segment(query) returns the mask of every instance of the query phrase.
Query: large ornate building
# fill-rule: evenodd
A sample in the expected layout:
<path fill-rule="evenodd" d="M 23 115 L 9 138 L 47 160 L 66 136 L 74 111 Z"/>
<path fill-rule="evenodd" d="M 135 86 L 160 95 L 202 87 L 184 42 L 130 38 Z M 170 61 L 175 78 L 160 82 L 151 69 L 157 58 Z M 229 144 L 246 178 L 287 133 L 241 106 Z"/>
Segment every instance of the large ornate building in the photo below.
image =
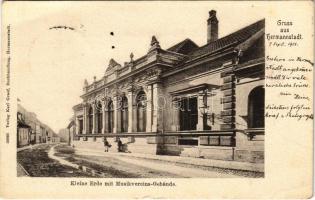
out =
<path fill-rule="evenodd" d="M 104 75 L 100 80 L 95 80 L 91 83 L 85 81 L 82 102 L 74 107 L 74 127 L 73 144 L 79 148 L 91 148 L 100 150 L 104 149 L 103 142 L 105 137 L 112 146 L 109 151 L 117 151 L 117 140 L 123 141 L 123 151 L 130 152 L 188 156 L 204 158 L 258 162 L 264 162 L 264 83 L 265 61 L 264 50 L 264 20 L 258 21 L 224 37 L 218 38 L 219 21 L 216 16 L 216 11 L 211 10 L 207 22 L 207 44 L 198 47 L 191 39 L 186 39 L 167 49 L 163 49 L 155 36 L 152 37 L 151 44 L 147 54 L 137 59 L 131 53 L 130 60 L 122 65 L 111 59 Z"/>

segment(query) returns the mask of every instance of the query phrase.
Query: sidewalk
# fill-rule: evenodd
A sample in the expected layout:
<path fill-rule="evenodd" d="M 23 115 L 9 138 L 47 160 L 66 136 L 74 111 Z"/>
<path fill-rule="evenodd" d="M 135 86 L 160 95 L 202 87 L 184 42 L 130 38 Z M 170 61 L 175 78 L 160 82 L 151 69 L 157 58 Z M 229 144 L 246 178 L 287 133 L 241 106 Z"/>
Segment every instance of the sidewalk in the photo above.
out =
<path fill-rule="evenodd" d="M 61 144 L 59 143 L 38 143 L 40 144 L 29 145 L 18 148 L 17 147 L 17 152 L 22 151 L 27 149 L 31 149 L 41 145 L 46 145 L 57 144 Z"/>
<path fill-rule="evenodd" d="M 41 144 L 28 145 L 23 147 L 17 148 L 17 152 L 24 150 L 34 148 L 32 147 L 37 147 L 37 146 L 45 144 L 46 143 L 39 143 Z"/>
<path fill-rule="evenodd" d="M 255 163 L 241 162 L 233 161 L 215 160 L 198 158 L 186 157 L 177 156 L 157 155 L 146 154 L 134 153 L 114 153 L 97 151 L 97 150 L 79 148 L 75 148 L 76 152 L 76 153 L 86 155 L 99 155 L 103 156 L 122 157 L 137 158 L 162 161 L 173 163 L 193 165 L 197 166 L 206 167 L 213 167 L 225 169 L 239 170 L 259 172 L 264 172 L 264 163 Z"/>

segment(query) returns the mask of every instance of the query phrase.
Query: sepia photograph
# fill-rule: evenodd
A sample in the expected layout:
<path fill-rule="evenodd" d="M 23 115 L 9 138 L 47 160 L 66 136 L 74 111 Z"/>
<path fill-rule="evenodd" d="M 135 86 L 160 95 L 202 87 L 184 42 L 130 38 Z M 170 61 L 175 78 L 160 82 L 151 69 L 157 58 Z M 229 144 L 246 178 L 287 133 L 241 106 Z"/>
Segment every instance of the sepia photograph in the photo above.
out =
<path fill-rule="evenodd" d="M 96 37 L 89 32 L 90 24 L 82 24 L 78 27 L 67 24 L 46 24 L 46 30 L 40 30 L 44 35 L 33 40 L 33 45 L 28 57 L 32 63 L 29 70 L 41 67 L 50 68 L 60 68 L 56 74 L 24 73 L 19 75 L 27 84 L 20 82 L 18 90 L 29 91 L 29 81 L 42 86 L 60 81 L 65 84 L 56 84 L 56 88 L 52 88 L 54 101 L 45 90 L 18 94 L 17 122 L 17 175 L 36 177 L 94 177 L 117 178 L 152 178 L 157 177 L 180 178 L 238 178 L 243 177 L 264 178 L 264 148 L 265 122 L 264 118 L 265 98 L 264 80 L 265 74 L 265 19 L 254 20 L 249 16 L 244 25 L 238 25 L 239 20 L 232 14 L 221 9 L 202 8 L 202 12 L 196 21 L 198 25 L 192 26 L 184 20 L 178 20 L 180 24 L 170 24 L 167 15 L 151 16 L 150 20 L 145 19 L 145 13 L 138 13 L 144 23 L 136 23 L 131 27 L 135 30 L 118 31 L 103 27 L 108 23 L 105 17 L 100 19 L 97 12 L 91 18 L 104 26 L 92 27 L 103 34 Z M 97 62 L 98 66 L 81 66 L 89 59 L 95 59 L 87 56 L 97 51 L 108 52 Z M 81 33 L 86 38 L 100 41 L 95 48 L 91 42 L 89 48 L 75 49 L 85 45 L 85 40 L 80 39 Z M 147 31 L 146 23 L 150 24 L 154 21 L 165 27 L 170 27 L 169 31 L 161 31 L 159 26 L 149 27 L 153 35 Z M 72 105 L 63 103 L 63 96 L 77 94 L 70 99 L 80 99 Z M 114 15 L 111 20 L 119 23 L 133 21 L 128 14 L 118 19 Z M 32 103 L 27 95 L 38 95 L 40 100 Z M 37 58 L 36 51 L 46 51 L 45 57 Z M 237 24 L 230 30 L 225 26 L 232 23 Z M 116 37 L 127 41 L 125 45 L 116 40 Z M 179 12 L 178 19 L 184 17 L 185 13 Z M 193 14 L 193 9 L 185 8 L 188 13 Z M 127 40 L 139 41 L 135 45 Z M 171 45 L 164 45 L 163 39 Z M 78 66 L 67 65 L 73 62 Z M 116 53 L 123 56 L 115 58 Z M 142 54 L 136 53 L 140 49 Z M 95 73 L 93 77 L 87 75 Z M 107 17 L 112 17 L 108 12 Z"/>

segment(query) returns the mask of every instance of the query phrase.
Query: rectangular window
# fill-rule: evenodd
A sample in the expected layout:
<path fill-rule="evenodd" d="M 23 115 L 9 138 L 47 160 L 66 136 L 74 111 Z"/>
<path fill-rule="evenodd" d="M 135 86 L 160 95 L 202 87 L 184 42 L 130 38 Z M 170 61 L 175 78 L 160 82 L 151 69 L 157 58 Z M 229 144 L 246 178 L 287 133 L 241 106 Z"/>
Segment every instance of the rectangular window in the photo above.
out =
<path fill-rule="evenodd" d="M 83 120 L 80 119 L 79 122 L 79 128 L 78 126 L 79 130 L 79 134 L 82 134 L 83 130 Z"/>
<path fill-rule="evenodd" d="M 198 121 L 198 114 L 197 101 L 197 97 L 192 97 L 188 98 L 185 98 L 180 100 L 180 129 L 181 131 L 188 130 L 196 130 L 197 125 Z"/>
<path fill-rule="evenodd" d="M 179 138 L 178 141 L 178 145 L 185 145 L 194 146 L 198 146 L 198 138 Z"/>

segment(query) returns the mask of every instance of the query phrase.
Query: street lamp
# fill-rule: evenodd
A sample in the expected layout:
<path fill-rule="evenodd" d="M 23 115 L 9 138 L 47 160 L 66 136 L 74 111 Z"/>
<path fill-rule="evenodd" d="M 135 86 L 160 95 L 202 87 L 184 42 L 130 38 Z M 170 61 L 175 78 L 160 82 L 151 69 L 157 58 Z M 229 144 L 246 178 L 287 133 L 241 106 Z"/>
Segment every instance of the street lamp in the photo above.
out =
<path fill-rule="evenodd" d="M 216 93 L 212 91 L 210 92 L 206 89 L 202 91 L 203 92 L 199 94 L 202 95 L 203 99 L 203 105 L 199 107 L 201 113 L 203 117 L 204 123 L 204 125 L 207 125 L 207 120 L 209 119 L 212 123 L 213 126 L 214 124 L 215 113 L 213 112 L 214 108 L 214 95 L 215 97 Z M 211 108 L 208 105 L 208 97 L 211 97 Z M 211 109 L 211 111 L 209 110 Z"/>
<path fill-rule="evenodd" d="M 209 107 L 207 102 L 208 96 L 208 89 L 203 90 L 201 93 L 198 94 L 202 96 L 202 105 L 200 106 L 199 107 L 200 112 L 202 116 L 203 124 L 204 129 L 206 129 L 207 125 L 207 121 L 209 112 Z"/>

